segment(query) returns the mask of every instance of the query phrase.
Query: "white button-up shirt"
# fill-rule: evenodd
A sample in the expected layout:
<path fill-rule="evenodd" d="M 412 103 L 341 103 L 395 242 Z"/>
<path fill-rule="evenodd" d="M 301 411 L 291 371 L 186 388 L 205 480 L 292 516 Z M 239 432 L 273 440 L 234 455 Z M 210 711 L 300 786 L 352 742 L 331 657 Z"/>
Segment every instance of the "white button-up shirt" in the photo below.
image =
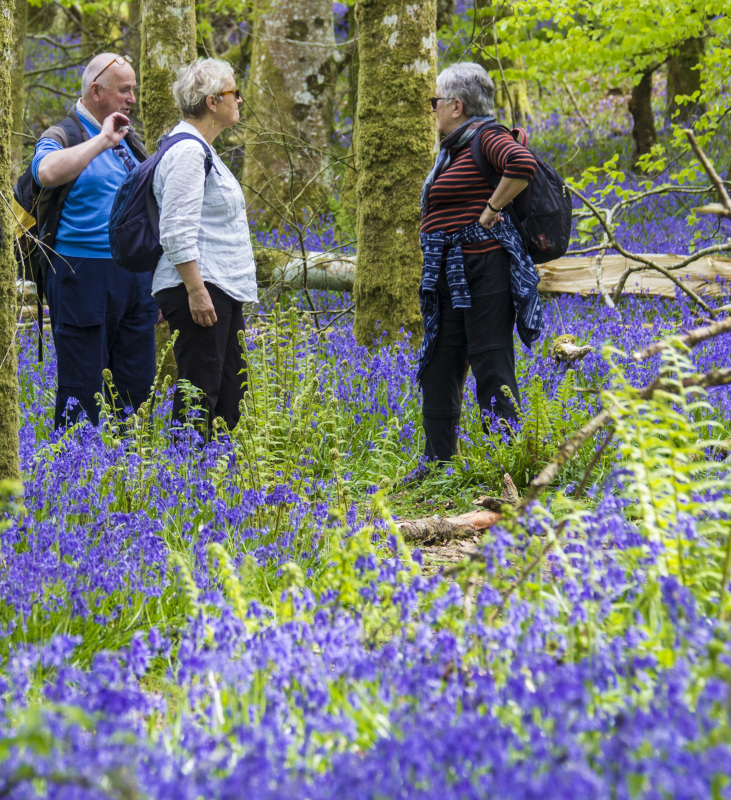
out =
<path fill-rule="evenodd" d="M 256 274 L 243 193 L 237 180 L 211 147 L 213 165 L 207 177 L 204 169 L 205 149 L 194 140 L 183 140 L 170 148 L 162 157 L 156 169 L 153 184 L 153 193 L 160 209 L 160 237 L 163 253 L 153 276 L 152 293 L 179 285 L 183 281 L 175 265 L 196 260 L 203 280 L 212 283 L 235 300 L 257 302 Z M 199 132 L 189 123 L 182 121 L 174 128 L 173 133 L 188 132 L 204 142 Z"/>

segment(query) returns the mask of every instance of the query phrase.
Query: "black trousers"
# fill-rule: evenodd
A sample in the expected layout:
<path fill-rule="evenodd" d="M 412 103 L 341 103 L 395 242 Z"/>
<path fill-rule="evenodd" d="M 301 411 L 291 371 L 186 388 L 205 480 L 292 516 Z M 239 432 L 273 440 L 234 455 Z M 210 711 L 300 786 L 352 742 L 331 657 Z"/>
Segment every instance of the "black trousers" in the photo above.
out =
<path fill-rule="evenodd" d="M 178 338 L 173 347 L 179 379 L 187 380 L 204 393 L 202 404 L 206 418 L 206 426 L 209 433 L 213 418 L 221 416 L 230 429 L 236 424 L 240 416 L 239 405 L 246 389 L 246 364 L 243 350 L 238 340 L 238 332 L 244 330 L 243 303 L 234 299 L 213 284 L 205 282 L 217 316 L 217 322 L 208 328 L 194 323 L 190 310 L 187 290 L 183 284 L 156 292 L 156 300 L 172 332 L 178 331 Z M 183 421 L 185 413 L 183 393 L 178 389 L 174 395 L 173 418 Z"/>
<path fill-rule="evenodd" d="M 155 376 L 155 342 L 154 327 L 157 316 L 156 304 L 151 295 L 152 274 L 134 274 L 119 267 L 110 259 L 72 257 L 55 254 L 52 258 L 52 268 L 47 271 L 46 288 L 57 360 L 58 379 L 54 419 L 55 429 L 76 422 L 82 410 L 93 425 L 98 423 L 100 413 L 94 396 L 105 389 L 101 372 L 109 367 L 122 406 L 130 406 L 135 410 L 146 400 Z M 67 408 L 69 398 L 74 398 L 77 403 Z"/>
<path fill-rule="evenodd" d="M 475 377 L 478 402 L 482 411 L 490 410 L 499 417 L 511 420 L 516 417 L 516 411 L 512 401 L 501 391 L 501 386 L 507 385 L 519 404 L 519 394 L 515 374 L 515 358 L 513 342 L 515 315 L 510 286 L 509 256 L 503 248 L 484 254 L 464 254 L 465 273 L 471 297 L 471 309 L 452 309 L 444 266 L 437 285 L 441 305 L 439 331 L 432 358 L 420 377 L 423 395 L 422 418 L 426 438 L 425 457 L 429 460 L 448 461 L 456 452 L 464 382 L 470 366 Z"/>

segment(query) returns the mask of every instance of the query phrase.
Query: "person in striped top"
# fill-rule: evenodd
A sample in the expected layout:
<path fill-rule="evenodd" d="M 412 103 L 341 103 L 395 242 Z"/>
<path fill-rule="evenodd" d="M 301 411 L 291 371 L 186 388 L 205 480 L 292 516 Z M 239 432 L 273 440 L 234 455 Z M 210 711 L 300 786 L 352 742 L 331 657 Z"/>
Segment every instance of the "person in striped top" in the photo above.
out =
<path fill-rule="evenodd" d="M 494 123 L 494 83 L 479 64 L 463 63 L 450 66 L 440 73 L 431 103 L 442 140 L 439 154 L 422 192 L 422 243 L 425 259 L 420 295 L 425 331 L 420 358 L 419 377 L 423 394 L 422 417 L 426 440 L 424 457 L 429 461 L 448 461 L 456 452 L 464 382 L 470 366 L 476 381 L 478 401 L 485 421 L 489 412 L 509 422 L 515 419 L 519 394 L 516 380 L 513 335 L 515 311 L 511 289 L 511 271 L 526 256 L 512 223 L 501 212 L 532 180 L 537 165 L 531 153 L 506 130 Z M 474 135 L 480 136 L 480 145 L 489 163 L 502 176 L 494 190 L 482 175 L 470 151 Z M 506 396 L 501 387 L 508 386 L 513 398 Z"/>

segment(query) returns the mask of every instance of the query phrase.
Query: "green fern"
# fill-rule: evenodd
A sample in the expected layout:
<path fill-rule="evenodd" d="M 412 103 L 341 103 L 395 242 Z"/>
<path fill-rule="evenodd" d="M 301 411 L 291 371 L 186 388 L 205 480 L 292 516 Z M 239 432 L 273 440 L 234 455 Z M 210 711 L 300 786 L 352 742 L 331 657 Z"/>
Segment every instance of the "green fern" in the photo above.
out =
<path fill-rule="evenodd" d="M 664 544 L 661 570 L 681 576 L 682 582 L 712 604 L 720 606 L 728 577 L 726 565 L 731 527 L 731 474 L 727 463 L 714 460 L 711 456 L 722 443 L 723 427 L 713 416 L 713 409 L 707 401 L 705 389 L 686 384 L 697 372 L 689 358 L 687 347 L 678 338 L 662 353 L 661 387 L 645 400 L 628 382 L 613 356 L 627 357 L 613 348 L 606 348 L 616 388 L 603 394 L 603 401 L 610 410 L 615 426 L 615 437 L 624 475 L 624 494 L 634 502 L 630 509 L 645 540 Z M 699 537 L 687 536 L 688 521 L 694 521 Z"/>

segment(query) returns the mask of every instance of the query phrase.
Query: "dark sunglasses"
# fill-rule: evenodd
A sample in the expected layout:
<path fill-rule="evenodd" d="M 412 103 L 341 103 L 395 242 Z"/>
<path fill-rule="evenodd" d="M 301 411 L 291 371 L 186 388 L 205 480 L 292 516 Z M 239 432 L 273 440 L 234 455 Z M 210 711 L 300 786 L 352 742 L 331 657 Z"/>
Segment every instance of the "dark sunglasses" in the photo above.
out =
<path fill-rule="evenodd" d="M 453 98 L 441 97 L 433 97 L 429 98 L 429 102 L 430 100 L 432 110 L 436 110 L 438 102 L 441 100 L 447 101 L 452 99 Z"/>
<path fill-rule="evenodd" d="M 234 95 L 236 101 L 240 101 L 241 97 L 240 89 L 236 88 L 235 89 L 218 92 L 217 95 L 220 97 L 230 94 Z"/>

